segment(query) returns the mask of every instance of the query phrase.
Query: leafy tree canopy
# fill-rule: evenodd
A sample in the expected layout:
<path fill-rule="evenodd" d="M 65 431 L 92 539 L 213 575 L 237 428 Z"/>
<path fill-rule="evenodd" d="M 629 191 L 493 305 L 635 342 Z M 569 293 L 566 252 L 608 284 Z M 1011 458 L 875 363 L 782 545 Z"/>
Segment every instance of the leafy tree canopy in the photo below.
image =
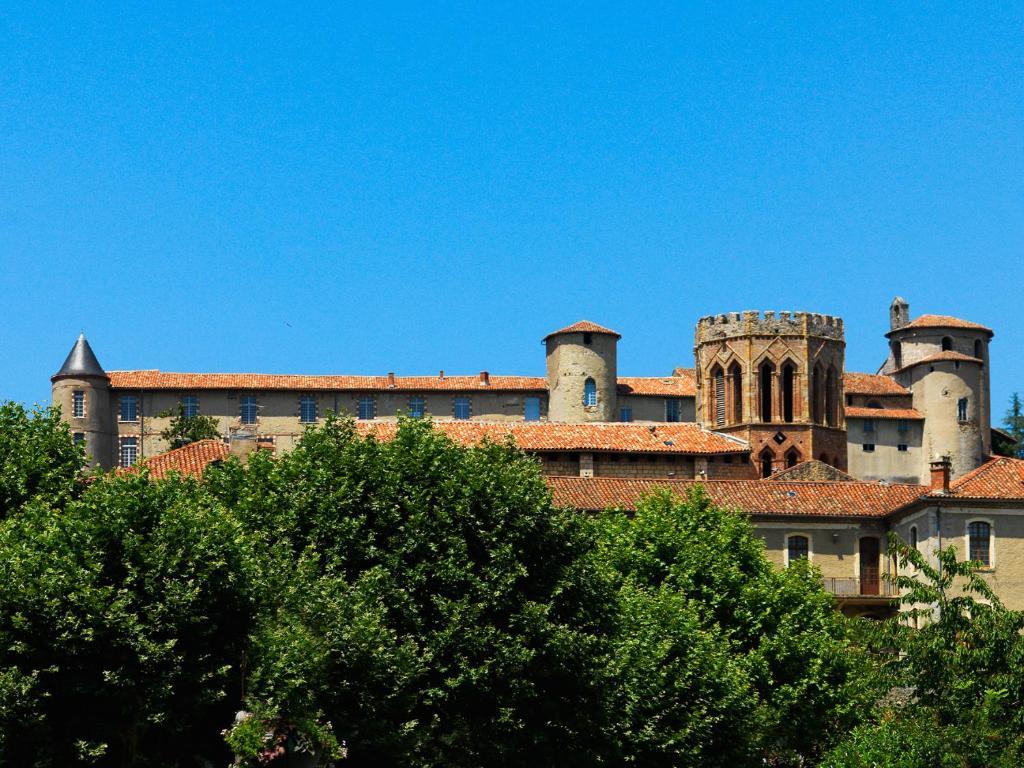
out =
<path fill-rule="evenodd" d="M 171 449 L 175 449 L 191 443 L 206 439 L 221 439 L 216 419 L 211 416 L 198 414 L 191 416 L 187 416 L 183 405 L 179 404 L 177 408 L 160 413 L 160 417 L 171 417 L 170 423 L 160 434 L 163 439 L 168 442 Z"/>

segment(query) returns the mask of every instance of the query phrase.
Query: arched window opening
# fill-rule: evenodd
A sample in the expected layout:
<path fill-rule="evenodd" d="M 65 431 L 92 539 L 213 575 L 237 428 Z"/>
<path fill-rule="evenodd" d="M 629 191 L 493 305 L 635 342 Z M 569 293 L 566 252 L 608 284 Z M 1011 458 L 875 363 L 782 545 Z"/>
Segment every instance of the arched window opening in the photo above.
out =
<path fill-rule="evenodd" d="M 895 367 L 899 369 L 903 367 L 902 360 L 902 346 L 900 341 L 893 341 L 891 344 L 891 349 Z"/>
<path fill-rule="evenodd" d="M 584 391 L 583 406 L 597 406 L 597 390 L 596 383 L 593 378 L 587 378 L 584 383 Z"/>
<path fill-rule="evenodd" d="M 734 362 L 729 369 L 729 376 L 731 380 L 732 397 L 730 419 L 731 423 L 739 423 L 743 421 L 743 401 L 742 378 L 742 370 L 738 363 Z"/>
<path fill-rule="evenodd" d="M 787 361 L 782 368 L 783 420 L 788 423 L 794 422 L 794 396 L 795 374 L 795 367 L 792 363 Z"/>
<path fill-rule="evenodd" d="M 768 478 L 773 474 L 774 464 L 774 455 L 770 449 L 766 448 L 761 452 L 760 456 L 761 474 L 762 478 Z"/>
<path fill-rule="evenodd" d="M 795 448 L 791 448 L 786 455 L 786 467 L 789 468 L 796 466 L 800 461 L 800 454 Z"/>
<path fill-rule="evenodd" d="M 823 422 L 822 415 L 823 398 L 822 385 L 823 373 L 820 365 L 816 365 L 812 372 L 811 393 L 811 403 L 812 421 L 819 424 Z"/>
<path fill-rule="evenodd" d="M 951 337 L 946 336 L 942 338 L 941 347 L 942 351 L 951 351 L 953 348 L 953 342 Z"/>
<path fill-rule="evenodd" d="M 984 567 L 991 567 L 991 527 L 989 523 L 982 521 L 976 521 L 969 524 L 968 528 L 969 550 L 969 560 L 980 563 Z"/>
<path fill-rule="evenodd" d="M 801 535 L 791 535 L 787 537 L 787 565 L 799 560 L 808 559 L 809 553 L 809 542 L 808 537 Z"/>
<path fill-rule="evenodd" d="M 838 384 L 836 372 L 834 366 L 829 366 L 825 387 L 825 413 L 828 426 L 836 426 L 838 423 L 838 410 L 837 406 Z"/>
<path fill-rule="evenodd" d="M 980 360 L 983 360 L 983 345 L 980 339 L 974 341 L 974 357 Z"/>
<path fill-rule="evenodd" d="M 759 375 L 760 401 L 760 420 L 763 422 L 771 422 L 773 414 L 772 403 L 772 382 L 774 375 L 774 367 L 771 363 L 766 361 L 761 365 Z"/>
<path fill-rule="evenodd" d="M 725 400 L 725 378 L 724 373 L 721 367 L 717 365 L 712 369 L 713 403 L 712 423 L 719 427 L 724 426 L 725 422 L 726 407 Z"/>

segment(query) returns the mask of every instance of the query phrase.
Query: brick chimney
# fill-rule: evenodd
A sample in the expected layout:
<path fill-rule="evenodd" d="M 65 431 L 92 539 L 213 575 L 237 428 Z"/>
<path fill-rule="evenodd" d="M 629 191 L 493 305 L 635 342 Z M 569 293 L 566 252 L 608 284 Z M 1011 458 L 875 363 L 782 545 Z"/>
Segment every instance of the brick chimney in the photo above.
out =
<path fill-rule="evenodd" d="M 387 377 L 387 386 L 390 388 L 395 388 L 396 384 L 395 379 L 395 372 L 388 372 Z"/>
<path fill-rule="evenodd" d="M 481 386 L 489 386 L 489 373 L 486 371 L 481 371 L 479 375 L 479 382 Z"/>
<path fill-rule="evenodd" d="M 937 493 L 948 494 L 950 487 L 950 482 L 951 462 L 949 457 L 943 457 L 938 460 L 930 462 L 930 492 L 934 494 Z"/>

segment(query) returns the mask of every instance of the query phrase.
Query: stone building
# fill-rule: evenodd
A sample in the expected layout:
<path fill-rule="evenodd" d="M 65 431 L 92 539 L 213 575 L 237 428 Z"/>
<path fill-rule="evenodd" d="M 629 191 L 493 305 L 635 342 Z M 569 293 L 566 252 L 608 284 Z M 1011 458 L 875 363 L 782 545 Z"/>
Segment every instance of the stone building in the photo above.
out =
<path fill-rule="evenodd" d="M 928 550 L 952 541 L 980 561 L 1009 604 L 1024 604 L 1024 528 L 1018 522 L 1024 509 L 1024 462 L 991 457 L 989 347 L 993 331 L 975 323 L 943 315 L 924 315 L 911 321 L 907 303 L 898 297 L 892 304 L 883 363 L 876 373 L 845 372 L 844 324 L 838 317 L 803 312 L 741 312 L 702 317 L 695 327 L 694 366 L 656 377 L 620 376 L 617 367 L 618 333 L 585 320 L 545 336 L 546 376 L 469 375 L 403 376 L 324 376 L 164 372 L 157 370 L 104 371 L 83 335 L 53 379 L 53 399 L 95 464 L 104 468 L 145 462 L 154 478 L 171 471 L 198 474 L 211 463 L 254 449 L 289 451 L 304 431 L 331 412 L 351 414 L 361 434 L 390 440 L 400 414 L 431 418 L 435 427 L 461 443 L 510 438 L 539 461 L 557 502 L 585 509 L 632 506 L 643 493 L 660 486 L 685 492 L 699 482 L 715 501 L 747 513 L 765 539 L 769 554 L 781 567 L 797 557 L 814 560 L 844 611 L 878 616 L 895 609 L 895 597 L 883 576 L 896 568 L 885 550 L 890 530 Z M 172 452 L 160 435 L 178 407 L 187 415 L 202 414 L 214 417 L 224 441 L 205 441 Z"/>

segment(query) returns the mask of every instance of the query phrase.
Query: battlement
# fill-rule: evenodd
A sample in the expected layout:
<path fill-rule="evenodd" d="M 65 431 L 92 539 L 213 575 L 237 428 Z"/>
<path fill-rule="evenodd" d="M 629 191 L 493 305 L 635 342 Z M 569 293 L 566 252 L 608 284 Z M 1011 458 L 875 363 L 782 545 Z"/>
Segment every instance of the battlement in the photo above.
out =
<path fill-rule="evenodd" d="M 696 343 L 746 336 L 761 336 L 768 335 L 799 336 L 811 335 L 838 340 L 844 340 L 843 319 L 835 316 L 798 311 L 755 311 L 750 310 L 702 317 L 698 322 L 696 330 Z"/>

